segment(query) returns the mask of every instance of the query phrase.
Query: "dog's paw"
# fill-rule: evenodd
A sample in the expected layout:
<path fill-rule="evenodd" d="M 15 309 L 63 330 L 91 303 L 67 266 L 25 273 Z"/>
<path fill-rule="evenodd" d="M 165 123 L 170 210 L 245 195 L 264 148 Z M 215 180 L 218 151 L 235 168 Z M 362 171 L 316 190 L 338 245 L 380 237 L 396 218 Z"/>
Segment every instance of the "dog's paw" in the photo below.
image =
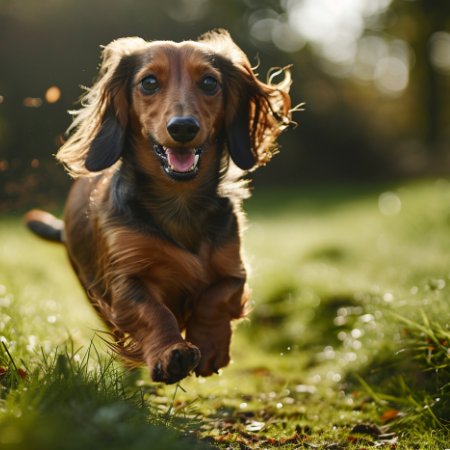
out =
<path fill-rule="evenodd" d="M 195 369 L 199 362 L 201 357 L 199 349 L 188 342 L 183 342 L 175 345 L 166 350 L 161 356 L 151 371 L 151 376 L 154 382 L 163 382 L 167 384 L 173 384 L 181 380 L 190 374 L 191 371 Z"/>
<path fill-rule="evenodd" d="M 218 374 L 219 369 L 225 367 L 229 364 L 230 360 L 229 349 L 229 343 L 224 345 L 216 347 L 210 343 L 199 347 L 201 348 L 202 356 L 200 361 L 195 370 L 196 375 L 199 376 L 205 377 L 213 375 L 214 373 Z"/>
<path fill-rule="evenodd" d="M 197 376 L 207 377 L 219 372 L 220 369 L 228 365 L 230 361 L 230 346 L 232 334 L 231 324 L 229 320 L 224 320 L 220 322 L 208 327 L 202 326 L 194 321 L 190 322 L 186 330 L 186 340 L 197 346 L 201 353 L 201 359 L 195 370 Z"/>

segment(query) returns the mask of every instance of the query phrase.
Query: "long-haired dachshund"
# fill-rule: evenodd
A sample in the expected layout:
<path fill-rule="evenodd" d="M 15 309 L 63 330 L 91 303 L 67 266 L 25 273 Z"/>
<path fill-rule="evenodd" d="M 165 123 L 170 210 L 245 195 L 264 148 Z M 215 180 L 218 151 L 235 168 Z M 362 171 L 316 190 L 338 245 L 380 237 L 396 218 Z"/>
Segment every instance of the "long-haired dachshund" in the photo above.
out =
<path fill-rule="evenodd" d="M 289 71 L 284 69 L 285 79 L 279 84 L 265 84 L 256 78 L 247 58 L 224 30 L 204 34 L 197 42 L 145 41 L 139 38 L 124 38 L 112 42 L 103 51 L 103 60 L 98 80 L 85 96 L 72 127 L 73 133 L 56 156 L 77 179 L 69 194 L 63 222 L 45 212 L 33 210 L 24 218 L 30 229 L 45 239 L 64 243 L 73 267 L 91 302 L 111 331 L 115 351 L 131 363 L 146 363 L 154 381 L 176 383 L 195 369 L 196 375 L 209 376 L 228 364 L 233 320 L 246 316 L 249 294 L 240 243 L 244 219 L 240 204 L 248 191 L 238 177 L 271 159 L 277 137 L 290 122 Z"/>

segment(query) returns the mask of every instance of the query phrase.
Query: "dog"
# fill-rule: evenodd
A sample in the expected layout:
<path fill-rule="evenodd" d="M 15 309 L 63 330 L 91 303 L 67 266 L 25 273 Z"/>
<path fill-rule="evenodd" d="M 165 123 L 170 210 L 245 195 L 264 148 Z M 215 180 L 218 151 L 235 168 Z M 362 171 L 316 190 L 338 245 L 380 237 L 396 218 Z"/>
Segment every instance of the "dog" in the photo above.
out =
<path fill-rule="evenodd" d="M 210 376 L 229 363 L 233 321 L 247 316 L 250 293 L 246 280 L 246 268 L 241 249 L 241 238 L 245 220 L 240 204 L 249 193 L 242 175 L 269 161 L 276 148 L 276 138 L 289 125 L 291 116 L 289 90 L 291 82 L 289 68 L 284 68 L 284 79 L 280 84 L 264 83 L 257 79 L 247 58 L 225 30 L 218 30 L 204 34 L 197 42 L 145 41 L 139 38 L 121 38 L 104 47 L 98 79 L 82 100 L 83 109 L 76 111 L 68 140 L 59 150 L 57 158 L 77 180 L 69 193 L 63 221 L 43 211 L 33 210 L 25 216 L 26 225 L 41 238 L 65 244 L 71 264 L 94 308 L 105 322 L 114 340 L 109 345 L 130 365 L 146 363 L 153 381 L 173 384 L 194 372 L 199 376 Z"/>

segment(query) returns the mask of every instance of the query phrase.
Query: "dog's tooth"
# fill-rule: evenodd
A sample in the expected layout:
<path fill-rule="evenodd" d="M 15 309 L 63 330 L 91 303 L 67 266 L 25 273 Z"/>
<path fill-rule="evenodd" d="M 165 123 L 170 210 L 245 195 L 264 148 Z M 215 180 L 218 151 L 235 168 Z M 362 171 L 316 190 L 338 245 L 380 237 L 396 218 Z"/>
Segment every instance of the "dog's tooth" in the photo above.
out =
<path fill-rule="evenodd" d="M 189 171 L 190 171 L 194 170 L 195 166 L 194 168 L 194 164 L 190 167 Z"/>
<path fill-rule="evenodd" d="M 193 167 L 194 169 L 197 165 L 199 159 L 199 155 L 195 155 L 194 164 L 193 162 Z"/>

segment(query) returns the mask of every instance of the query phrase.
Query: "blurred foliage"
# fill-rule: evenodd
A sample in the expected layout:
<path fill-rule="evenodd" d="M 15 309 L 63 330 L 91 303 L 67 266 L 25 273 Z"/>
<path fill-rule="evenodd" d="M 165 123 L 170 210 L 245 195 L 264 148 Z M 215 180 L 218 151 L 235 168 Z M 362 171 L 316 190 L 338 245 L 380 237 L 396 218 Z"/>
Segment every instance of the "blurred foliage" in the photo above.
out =
<path fill-rule="evenodd" d="M 122 36 L 140 36 L 148 40 L 170 39 L 177 41 L 196 38 L 205 31 L 220 27 L 228 29 L 236 42 L 257 66 L 257 54 L 261 62 L 257 71 L 263 80 L 270 67 L 293 65 L 292 105 L 306 101 L 306 111 L 295 113 L 294 120 L 299 124 L 281 135 L 282 151 L 270 165 L 251 176 L 257 185 L 302 184 L 321 181 L 383 179 L 448 173 L 450 166 L 448 147 L 450 136 L 450 100 L 450 7 L 448 1 L 404 0 L 351 0 L 344 2 L 322 0 L 169 0 L 160 3 L 155 0 L 64 0 L 0 0 L 0 212 L 38 206 L 51 209 L 64 199 L 71 182 L 53 156 L 64 140 L 64 133 L 72 120 L 66 111 L 80 107 L 76 101 L 84 91 L 79 86 L 90 86 L 98 70 L 100 46 Z M 60 88 L 62 97 L 52 104 L 46 100 L 46 91 L 53 86 Z"/>

